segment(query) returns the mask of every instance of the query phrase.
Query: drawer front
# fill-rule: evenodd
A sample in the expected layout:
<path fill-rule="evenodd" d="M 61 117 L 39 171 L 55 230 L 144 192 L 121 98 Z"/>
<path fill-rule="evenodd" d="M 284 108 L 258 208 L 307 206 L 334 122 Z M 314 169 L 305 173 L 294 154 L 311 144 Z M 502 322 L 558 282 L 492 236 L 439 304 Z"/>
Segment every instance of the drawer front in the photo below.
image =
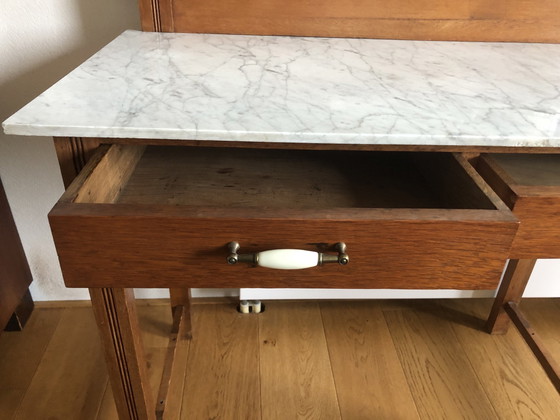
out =
<path fill-rule="evenodd" d="M 444 197 L 443 201 L 466 203 L 484 198 L 484 208 L 449 209 L 445 208 L 315 208 L 233 207 L 121 203 L 118 197 L 142 155 L 137 150 L 114 146 L 96 155 L 51 212 L 49 217 L 66 284 L 70 287 L 238 287 L 401 288 L 492 289 L 496 287 L 517 228 L 517 221 L 471 168 L 453 158 L 443 160 L 456 175 L 447 177 L 429 175 L 436 181 L 431 188 L 446 188 L 456 197 Z M 276 270 L 239 263 L 227 265 L 228 243 L 233 240 L 241 245 L 241 254 L 286 248 L 325 251 L 339 241 L 347 245 L 350 261 L 348 265 L 329 264 L 302 270 Z M 466 180 L 480 185 L 480 191 L 462 194 Z M 489 209 L 489 203 L 495 203 L 496 208 Z M 433 173 L 433 165 L 427 165 Z"/>
<path fill-rule="evenodd" d="M 516 216 L 520 221 L 520 226 L 513 243 L 509 258 L 519 259 L 528 258 L 560 258 L 560 196 L 556 197 L 539 197 L 523 196 L 518 198 L 512 210 Z"/>
<path fill-rule="evenodd" d="M 367 220 L 290 219 L 242 218 L 213 218 L 195 217 L 180 209 L 146 209 L 123 215 L 117 207 L 109 206 L 95 214 L 69 214 L 67 206 L 60 206 L 51 213 L 50 220 L 66 284 L 71 287 L 275 287 L 368 288 L 413 288 L 490 289 L 496 287 L 516 228 L 516 223 L 473 220 L 440 220 L 436 218 L 419 220 L 412 216 L 397 221 L 398 214 L 371 215 Z M 291 248 L 321 251 L 325 244 L 346 243 L 351 261 L 347 266 L 332 264 L 301 270 L 275 270 L 239 263 L 233 266 L 226 264 L 229 241 L 239 241 L 243 254 L 279 248 Z"/>
<path fill-rule="evenodd" d="M 560 258 L 560 155 L 482 155 L 477 164 L 478 171 L 509 207 L 521 222 L 510 252 L 510 258 L 518 259 L 537 258 Z"/>

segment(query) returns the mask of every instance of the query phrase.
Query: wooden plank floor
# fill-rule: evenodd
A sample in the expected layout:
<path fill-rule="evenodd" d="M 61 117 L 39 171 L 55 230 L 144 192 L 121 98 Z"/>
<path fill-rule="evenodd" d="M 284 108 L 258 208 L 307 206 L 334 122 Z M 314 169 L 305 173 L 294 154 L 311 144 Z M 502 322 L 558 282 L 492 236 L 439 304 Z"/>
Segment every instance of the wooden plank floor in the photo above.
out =
<path fill-rule="evenodd" d="M 194 307 L 194 339 L 189 345 L 183 403 L 170 418 L 202 420 L 211 419 L 241 420 L 256 419 L 347 419 L 553 419 L 560 418 L 560 398 L 514 327 L 504 336 L 491 336 L 481 331 L 484 316 L 488 313 L 491 302 L 487 300 L 444 300 L 440 301 L 267 302 L 265 313 L 258 315 L 237 314 L 231 304 L 201 304 Z M 90 307 L 71 306 L 59 308 L 37 308 L 23 332 L 0 334 L 0 419 L 115 420 L 117 416 Z M 152 388 L 156 390 L 159 383 L 171 320 L 169 307 L 161 302 L 142 301 L 139 308 Z M 526 311 L 553 352 L 560 354 L 560 300 L 542 300 L 534 304 L 527 300 Z"/>

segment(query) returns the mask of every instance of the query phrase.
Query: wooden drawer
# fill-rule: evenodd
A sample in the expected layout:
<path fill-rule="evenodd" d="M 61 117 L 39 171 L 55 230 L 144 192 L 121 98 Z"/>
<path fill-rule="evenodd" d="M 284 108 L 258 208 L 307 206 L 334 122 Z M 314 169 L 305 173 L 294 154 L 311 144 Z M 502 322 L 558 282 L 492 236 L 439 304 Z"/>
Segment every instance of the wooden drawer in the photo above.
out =
<path fill-rule="evenodd" d="M 495 154 L 491 155 L 482 154 L 477 163 L 478 171 L 511 209 L 520 222 L 520 226 L 512 246 L 510 257 L 516 259 L 543 258 L 560 258 L 560 155 Z"/>
<path fill-rule="evenodd" d="M 283 287 L 491 289 L 496 287 L 518 225 L 517 220 L 462 156 L 444 153 L 366 152 L 166 147 L 127 145 L 102 146 L 50 213 L 49 217 L 66 284 L 70 287 Z M 301 270 L 275 270 L 238 263 L 232 267 L 226 263 L 229 241 L 239 241 L 243 253 L 279 248 L 327 250 L 338 242 L 346 242 L 350 259 L 348 266 L 332 264 Z"/>

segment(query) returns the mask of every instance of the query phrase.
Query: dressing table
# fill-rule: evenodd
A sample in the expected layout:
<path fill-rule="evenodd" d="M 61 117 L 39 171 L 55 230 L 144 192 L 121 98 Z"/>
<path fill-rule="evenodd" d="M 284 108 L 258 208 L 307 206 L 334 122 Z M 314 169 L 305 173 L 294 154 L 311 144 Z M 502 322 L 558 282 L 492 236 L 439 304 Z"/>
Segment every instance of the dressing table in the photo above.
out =
<path fill-rule="evenodd" d="M 512 258 L 489 321 L 489 331 L 502 332 L 507 328 L 506 308 L 519 301 L 535 257 L 560 257 L 556 250 L 548 254 L 510 253 L 518 231 L 527 232 L 507 192 L 508 179 L 493 157 L 511 153 L 554 160 L 560 151 L 559 45 L 537 43 L 558 41 L 560 25 L 548 0 L 526 7 L 522 1 L 498 2 L 501 7 L 436 1 L 430 10 L 406 1 L 406 8 L 375 2 L 226 2 L 140 0 L 143 32 L 127 31 L 3 124 L 7 134 L 53 135 L 67 190 L 49 216 L 67 287 L 88 287 L 104 347 L 119 416 L 124 419 L 164 418 L 168 392 L 177 378 L 182 341 L 190 338 L 190 287 L 298 287 L 496 290 L 506 259 Z M 159 395 L 155 400 L 150 393 L 133 295 L 132 287 L 170 287 L 174 324 Z M 257 253 L 277 248 L 314 252 L 318 267 L 295 271 L 257 267 Z M 560 238 L 558 207 L 559 183 L 547 189 L 548 198 L 534 207 L 539 230 L 548 232 L 543 248 Z M 552 210 L 546 218 L 536 211 L 544 201 Z M 527 236 L 539 242 L 529 220 Z M 459 42 L 455 41 L 515 41 L 520 43 Z M 553 361 L 548 374 L 559 377 Z"/>

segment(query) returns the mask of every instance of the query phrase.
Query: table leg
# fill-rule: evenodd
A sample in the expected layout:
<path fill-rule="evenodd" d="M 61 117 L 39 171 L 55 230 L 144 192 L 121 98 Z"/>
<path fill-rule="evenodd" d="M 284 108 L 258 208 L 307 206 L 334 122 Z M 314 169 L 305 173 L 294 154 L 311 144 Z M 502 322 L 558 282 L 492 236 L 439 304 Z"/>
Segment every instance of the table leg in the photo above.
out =
<path fill-rule="evenodd" d="M 170 291 L 170 300 L 172 312 L 172 316 L 176 317 L 175 316 L 176 308 L 182 305 L 183 309 L 183 317 L 185 325 L 185 333 L 188 338 L 192 338 L 192 319 L 191 296 L 191 289 L 183 288 L 171 288 Z"/>
<path fill-rule="evenodd" d="M 519 304 L 537 259 L 521 259 L 509 261 L 491 311 L 486 324 L 487 331 L 492 334 L 506 334 L 511 320 L 505 310 L 505 306 L 512 302 Z"/>
<path fill-rule="evenodd" d="M 147 367 L 136 310 L 133 289 L 113 288 L 91 288 L 90 293 L 93 309 L 102 341 L 111 384 L 116 405 L 120 420 L 155 420 L 155 402 L 152 396 L 147 374 Z"/>

